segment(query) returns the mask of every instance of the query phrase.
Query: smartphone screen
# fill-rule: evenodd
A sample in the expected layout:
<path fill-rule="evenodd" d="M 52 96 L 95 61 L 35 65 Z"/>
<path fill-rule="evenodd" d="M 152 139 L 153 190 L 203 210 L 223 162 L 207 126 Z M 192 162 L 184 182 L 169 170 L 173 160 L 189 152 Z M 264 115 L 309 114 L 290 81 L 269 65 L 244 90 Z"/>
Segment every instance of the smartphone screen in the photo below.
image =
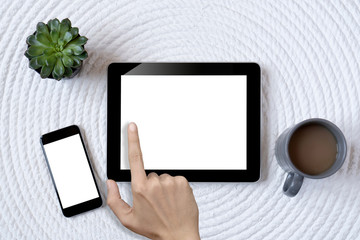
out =
<path fill-rule="evenodd" d="M 72 126 L 62 129 L 46 134 L 41 138 L 44 152 L 62 209 L 65 216 L 67 215 L 71 216 L 76 214 L 96 207 L 101 205 L 101 198 L 94 177 L 86 151 L 78 126 Z"/>

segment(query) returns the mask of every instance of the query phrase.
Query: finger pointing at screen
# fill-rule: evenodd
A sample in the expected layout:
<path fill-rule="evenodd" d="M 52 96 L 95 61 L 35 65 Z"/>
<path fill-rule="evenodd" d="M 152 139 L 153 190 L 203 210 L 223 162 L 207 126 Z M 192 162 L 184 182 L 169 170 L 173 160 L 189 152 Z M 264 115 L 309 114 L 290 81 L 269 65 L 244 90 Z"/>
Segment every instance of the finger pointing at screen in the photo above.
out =
<path fill-rule="evenodd" d="M 191 188 L 188 182 L 184 177 L 180 176 L 173 177 L 167 174 L 158 175 L 153 172 L 146 177 L 137 127 L 135 123 L 128 124 L 128 153 L 131 175 L 131 183 L 133 198 L 133 207 L 129 206 L 126 202 L 122 200 L 116 183 L 112 180 L 107 180 L 108 190 L 107 202 L 111 209 L 125 227 L 137 233 L 152 239 L 200 239 L 198 227 L 198 208 Z"/>
<path fill-rule="evenodd" d="M 143 183 L 146 179 L 146 173 L 145 173 L 141 150 L 137 127 L 135 123 L 130 123 L 128 126 L 128 157 L 130 166 L 131 176 L 131 180 L 132 184 Z"/>

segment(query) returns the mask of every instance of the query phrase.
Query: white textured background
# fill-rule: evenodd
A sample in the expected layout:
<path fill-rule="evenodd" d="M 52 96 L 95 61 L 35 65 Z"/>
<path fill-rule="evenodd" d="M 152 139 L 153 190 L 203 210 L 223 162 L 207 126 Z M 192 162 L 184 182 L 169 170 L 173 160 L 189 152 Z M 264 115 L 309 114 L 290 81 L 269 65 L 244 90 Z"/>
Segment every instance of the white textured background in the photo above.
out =
<path fill-rule="evenodd" d="M 0 11 L 0 220 L 0 239 L 143 239 L 122 227 L 107 207 L 68 219 L 62 216 L 56 196 L 39 143 L 40 134 L 72 124 L 78 124 L 83 128 L 103 198 L 106 196 L 106 76 L 108 63 L 120 61 L 255 61 L 261 65 L 263 72 L 263 90 L 262 181 L 252 184 L 192 183 L 200 211 L 200 230 L 202 239 L 357 239 L 360 233 L 360 110 L 359 106 L 360 80 L 359 64 L 360 60 L 360 1 L 216 1 L 185 0 L 151 1 L 70 1 L 16 1 L 6 0 L 1 2 Z M 309 117 L 324 117 L 336 123 L 345 133 L 349 146 L 348 158 L 340 171 L 328 179 L 320 180 L 306 180 L 298 196 L 292 199 L 283 195 L 281 189 L 285 174 L 278 166 L 274 154 L 274 145 L 276 138 L 286 127 Z M 68 17 L 89 40 L 86 46 L 89 56 L 80 74 L 76 78 L 67 81 L 41 80 L 38 74 L 28 68 L 28 61 L 23 54 L 26 48 L 25 40 L 28 35 L 34 32 L 37 21 L 46 21 L 55 17 L 61 19 Z M 119 184 L 122 195 L 129 201 L 131 195 L 129 183 Z"/>

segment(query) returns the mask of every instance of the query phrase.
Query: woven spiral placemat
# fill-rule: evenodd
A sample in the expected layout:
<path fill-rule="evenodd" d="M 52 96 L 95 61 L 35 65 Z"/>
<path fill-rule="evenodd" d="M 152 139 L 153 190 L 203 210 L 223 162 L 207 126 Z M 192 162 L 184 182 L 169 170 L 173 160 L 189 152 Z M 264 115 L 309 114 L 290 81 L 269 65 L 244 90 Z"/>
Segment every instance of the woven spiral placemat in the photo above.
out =
<path fill-rule="evenodd" d="M 178 0 L 158 1 L 149 0 L 109 1 L 81 0 L 77 1 L 19 0 L 4 0 L 0 7 L 0 239 L 144 239 L 122 227 L 107 206 L 69 219 L 62 216 L 39 141 L 40 134 L 76 123 L 83 129 L 98 183 L 104 200 L 106 196 L 106 76 L 108 63 L 121 61 L 198 62 L 256 61 L 262 66 L 263 91 L 262 164 L 262 180 L 255 184 L 233 183 L 191 183 L 200 211 L 200 231 L 202 239 L 357 239 L 360 233 L 360 109 L 359 105 L 360 81 L 360 2 L 356 0 L 334 1 L 250 1 L 196 0 L 182 1 Z M 339 172 L 324 180 L 306 180 L 298 196 L 291 199 L 283 195 L 281 189 L 285 174 L 278 166 L 274 154 L 274 144 L 278 135 L 286 128 L 309 117 L 320 117 L 330 119 L 343 130 L 348 142 L 348 158 Z M 28 68 L 28 61 L 23 54 L 26 49 L 25 38 L 34 32 L 37 22 L 56 18 L 62 19 L 68 17 L 89 40 L 86 46 L 89 55 L 79 75 L 73 79 L 59 82 L 41 79 L 38 74 Z M 120 187 L 121 195 L 131 203 L 130 184 L 122 183 Z"/>

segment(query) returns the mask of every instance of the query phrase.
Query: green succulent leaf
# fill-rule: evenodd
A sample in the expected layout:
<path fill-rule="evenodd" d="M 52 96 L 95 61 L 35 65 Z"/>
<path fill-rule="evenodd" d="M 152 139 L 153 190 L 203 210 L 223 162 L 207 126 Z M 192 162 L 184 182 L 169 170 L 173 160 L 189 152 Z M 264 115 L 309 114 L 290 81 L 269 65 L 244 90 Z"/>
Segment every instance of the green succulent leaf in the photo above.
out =
<path fill-rule="evenodd" d="M 56 18 L 54 19 L 53 19 L 48 22 L 48 26 L 50 27 L 50 31 L 60 31 L 60 21 Z"/>
<path fill-rule="evenodd" d="M 37 41 L 38 41 L 44 45 L 49 46 L 51 46 L 51 42 L 49 38 L 46 34 L 42 33 L 36 33 L 35 37 Z"/>
<path fill-rule="evenodd" d="M 28 45 L 39 46 L 45 46 L 45 45 L 36 39 L 35 35 L 31 35 L 29 36 L 28 36 L 26 41 Z"/>
<path fill-rule="evenodd" d="M 54 67 L 54 65 L 43 65 L 41 69 L 41 70 L 40 74 L 41 78 L 45 78 L 49 77 Z"/>
<path fill-rule="evenodd" d="M 79 55 L 83 53 L 84 52 L 84 48 L 80 46 L 76 46 L 72 48 L 74 55 Z"/>
<path fill-rule="evenodd" d="M 36 33 L 42 33 L 48 36 L 49 35 L 49 31 L 48 27 L 45 23 L 41 22 L 40 21 L 37 25 L 36 31 L 38 32 Z"/>
<path fill-rule="evenodd" d="M 63 65 L 66 67 L 70 67 L 72 66 L 74 62 L 72 58 L 66 55 L 63 55 L 62 58 Z"/>
<path fill-rule="evenodd" d="M 71 21 L 67 18 L 65 19 L 63 19 L 60 24 L 60 38 L 63 38 L 66 32 L 70 30 L 71 26 Z"/>
<path fill-rule="evenodd" d="M 51 26 L 53 19 L 50 19 L 47 23 L 46 25 L 48 26 L 50 32 L 51 29 Z"/>
<path fill-rule="evenodd" d="M 36 58 L 34 58 L 30 60 L 29 63 L 29 67 L 35 70 L 36 69 L 40 68 L 41 66 L 42 65 L 38 64 L 38 62 Z"/>
<path fill-rule="evenodd" d="M 55 19 L 49 21 L 48 24 L 50 27 L 50 36 L 53 43 L 57 43 L 59 37 L 60 29 L 60 24 L 59 20 L 55 18 Z"/>
<path fill-rule="evenodd" d="M 73 66 L 71 67 L 76 68 L 80 67 L 81 63 L 81 61 L 77 56 L 73 56 L 73 58 L 72 58 L 74 62 Z"/>
<path fill-rule="evenodd" d="M 71 27 L 70 33 L 72 34 L 73 38 L 73 39 L 77 37 L 79 32 L 79 29 L 77 27 L 73 27 L 72 29 Z"/>
<path fill-rule="evenodd" d="M 59 46 L 64 46 L 65 44 L 64 45 L 64 40 L 60 35 L 58 41 L 59 42 L 57 42 Z"/>
<path fill-rule="evenodd" d="M 55 66 L 53 70 L 53 76 L 55 79 L 60 80 L 64 74 L 65 70 L 64 66 L 61 60 L 61 58 L 57 58 L 57 60 Z"/>
<path fill-rule="evenodd" d="M 65 49 L 66 50 L 68 51 L 68 49 L 72 50 L 73 54 L 76 55 L 81 55 L 79 54 L 83 53 L 84 50 L 82 46 L 72 44 L 68 44 Z"/>
<path fill-rule="evenodd" d="M 68 56 L 72 56 L 73 54 L 73 53 L 72 49 L 68 48 L 66 48 L 61 52 Z"/>
<path fill-rule="evenodd" d="M 33 58 L 33 57 L 29 55 L 27 49 L 24 54 L 29 60 Z"/>
<path fill-rule="evenodd" d="M 87 52 L 85 50 L 84 52 L 77 56 L 80 60 L 85 60 L 88 56 Z"/>
<path fill-rule="evenodd" d="M 64 44 L 65 45 L 69 42 L 70 42 L 73 36 L 72 36 L 71 32 L 66 32 L 63 38 Z"/>
<path fill-rule="evenodd" d="M 54 66 L 56 62 L 57 58 L 53 55 L 48 57 L 47 57 L 45 61 L 45 65 L 50 66 Z"/>
<path fill-rule="evenodd" d="M 36 57 L 32 58 L 29 62 L 29 67 L 35 70 L 36 69 L 37 69 L 43 66 L 45 63 L 46 56 L 44 55 L 43 55 Z"/>
<path fill-rule="evenodd" d="M 44 50 L 44 54 L 48 56 L 53 55 L 51 54 L 55 53 L 55 50 L 52 48 L 48 48 Z"/>
<path fill-rule="evenodd" d="M 30 46 L 27 51 L 27 53 L 28 55 L 33 57 L 38 56 L 43 54 L 44 50 L 44 48 L 35 46 Z"/>
<path fill-rule="evenodd" d="M 52 42 L 55 43 L 57 43 L 59 38 L 59 31 L 55 30 L 51 30 L 50 34 Z"/>
<path fill-rule="evenodd" d="M 80 36 L 77 40 L 77 44 L 81 45 L 85 45 L 87 42 L 88 40 L 89 39 L 84 36 Z"/>
<path fill-rule="evenodd" d="M 42 66 L 46 64 L 47 55 L 46 57 L 46 55 L 43 55 L 33 58 L 36 59 L 38 65 Z"/>
<path fill-rule="evenodd" d="M 69 44 L 78 45 L 85 45 L 88 39 L 86 37 L 82 36 L 81 36 L 77 38 L 72 40 Z"/>
<path fill-rule="evenodd" d="M 56 80 L 58 81 L 61 80 L 61 77 L 59 76 L 53 71 L 52 73 L 52 77 Z"/>
<path fill-rule="evenodd" d="M 65 71 L 64 76 L 69 78 L 69 76 L 70 78 L 73 73 L 72 69 L 69 67 L 65 67 Z"/>

